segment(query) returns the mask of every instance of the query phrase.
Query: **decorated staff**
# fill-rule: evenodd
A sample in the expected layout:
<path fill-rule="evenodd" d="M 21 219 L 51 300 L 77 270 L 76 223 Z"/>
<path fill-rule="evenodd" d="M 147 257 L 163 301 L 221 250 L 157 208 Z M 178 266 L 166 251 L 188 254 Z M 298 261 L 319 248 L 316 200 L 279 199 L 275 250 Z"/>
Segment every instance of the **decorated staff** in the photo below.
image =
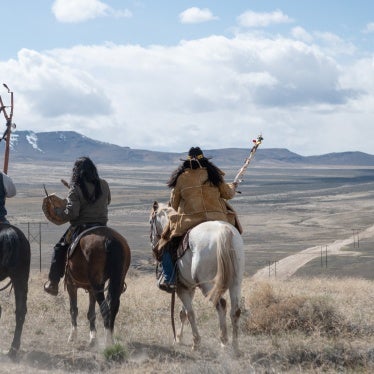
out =
<path fill-rule="evenodd" d="M 9 106 L 5 106 L 1 97 L 0 95 L 0 112 L 3 112 L 6 120 L 6 129 L 3 134 L 3 135 L 0 140 L 0 143 L 5 138 L 6 144 L 5 150 L 4 161 L 3 171 L 6 175 L 8 171 L 9 156 L 10 142 L 11 129 L 16 127 L 16 125 L 12 123 L 14 106 L 13 93 L 8 87 L 4 82 L 3 85 L 7 90 L 11 97 L 11 105 Z M 9 116 L 8 114 L 6 108 L 10 108 Z"/>
<path fill-rule="evenodd" d="M 260 135 L 256 138 L 258 139 L 253 140 L 254 145 L 251 150 L 243 165 L 239 171 L 234 179 L 233 183 L 237 185 L 242 182 L 242 177 L 246 171 L 248 167 L 249 164 L 253 158 L 256 151 L 260 144 L 262 143 L 263 139 L 262 135 Z"/>

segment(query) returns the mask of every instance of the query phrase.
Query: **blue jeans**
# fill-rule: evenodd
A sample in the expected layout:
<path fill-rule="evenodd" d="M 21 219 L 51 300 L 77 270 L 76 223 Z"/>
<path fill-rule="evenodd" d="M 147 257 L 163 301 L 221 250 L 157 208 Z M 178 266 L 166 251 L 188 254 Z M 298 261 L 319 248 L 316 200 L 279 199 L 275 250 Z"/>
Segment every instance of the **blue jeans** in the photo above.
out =
<path fill-rule="evenodd" d="M 172 260 L 172 259 L 171 255 L 169 251 L 164 251 L 163 255 L 162 256 L 162 265 L 165 282 L 169 284 L 174 284 L 175 282 L 175 266 Z"/>

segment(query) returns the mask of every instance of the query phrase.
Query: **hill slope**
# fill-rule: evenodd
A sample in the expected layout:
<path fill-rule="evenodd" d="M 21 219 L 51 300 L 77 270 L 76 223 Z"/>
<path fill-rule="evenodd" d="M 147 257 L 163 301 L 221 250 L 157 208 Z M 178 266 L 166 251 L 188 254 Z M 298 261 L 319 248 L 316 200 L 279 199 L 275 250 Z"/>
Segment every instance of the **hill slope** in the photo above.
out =
<path fill-rule="evenodd" d="M 187 153 L 160 152 L 123 147 L 91 139 L 76 132 L 70 131 L 45 132 L 35 133 L 30 131 L 17 131 L 11 135 L 11 157 L 12 161 L 27 162 L 54 161 L 71 162 L 81 156 L 89 156 L 96 162 L 118 164 L 139 165 L 163 165 L 178 164 L 181 158 L 185 157 Z M 253 163 L 271 167 L 278 166 L 311 166 L 315 165 L 322 166 L 374 166 L 374 155 L 358 152 L 333 153 L 316 156 L 302 156 L 283 148 L 260 148 L 257 152 Z M 219 149 L 205 150 L 205 155 L 214 158 L 214 162 L 220 165 L 241 165 L 248 155 L 249 149 L 231 148 Z M 4 141 L 0 145 L 4 148 Z"/>

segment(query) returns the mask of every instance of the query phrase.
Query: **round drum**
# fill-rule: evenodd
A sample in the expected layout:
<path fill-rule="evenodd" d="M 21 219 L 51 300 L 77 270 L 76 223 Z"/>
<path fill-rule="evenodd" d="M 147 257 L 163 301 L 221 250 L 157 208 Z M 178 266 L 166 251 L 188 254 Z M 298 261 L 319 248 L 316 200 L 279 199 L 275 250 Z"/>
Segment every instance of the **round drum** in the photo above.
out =
<path fill-rule="evenodd" d="M 47 219 L 51 222 L 57 225 L 61 225 L 69 221 L 68 220 L 68 219 L 63 218 L 56 215 L 54 208 L 65 208 L 67 203 L 66 199 L 62 199 L 55 195 L 56 194 L 51 194 L 43 199 L 42 209 Z"/>

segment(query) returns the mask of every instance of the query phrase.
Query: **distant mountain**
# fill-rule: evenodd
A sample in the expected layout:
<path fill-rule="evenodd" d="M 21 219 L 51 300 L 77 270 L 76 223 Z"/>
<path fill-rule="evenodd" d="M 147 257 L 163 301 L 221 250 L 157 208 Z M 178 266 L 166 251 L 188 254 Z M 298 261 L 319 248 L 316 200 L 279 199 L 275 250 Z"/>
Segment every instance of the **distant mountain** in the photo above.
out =
<path fill-rule="evenodd" d="M 160 166 L 164 165 L 179 164 L 181 158 L 185 158 L 187 150 L 182 153 L 160 152 L 123 147 L 91 139 L 76 132 L 70 131 L 45 132 L 35 133 L 30 131 L 18 131 L 11 134 L 11 160 L 21 162 L 38 162 L 49 161 L 72 162 L 79 156 L 89 156 L 97 163 L 105 163 L 143 166 L 148 165 Z M 286 149 L 278 148 L 259 148 L 252 163 L 267 167 L 290 166 L 374 166 L 374 155 L 358 152 L 351 152 L 333 153 L 316 156 L 301 156 Z M 250 149 L 232 148 L 204 150 L 205 156 L 213 158 L 214 162 L 221 166 L 231 165 L 240 166 L 248 156 Z M 0 145 L 4 149 L 4 140 Z"/>

